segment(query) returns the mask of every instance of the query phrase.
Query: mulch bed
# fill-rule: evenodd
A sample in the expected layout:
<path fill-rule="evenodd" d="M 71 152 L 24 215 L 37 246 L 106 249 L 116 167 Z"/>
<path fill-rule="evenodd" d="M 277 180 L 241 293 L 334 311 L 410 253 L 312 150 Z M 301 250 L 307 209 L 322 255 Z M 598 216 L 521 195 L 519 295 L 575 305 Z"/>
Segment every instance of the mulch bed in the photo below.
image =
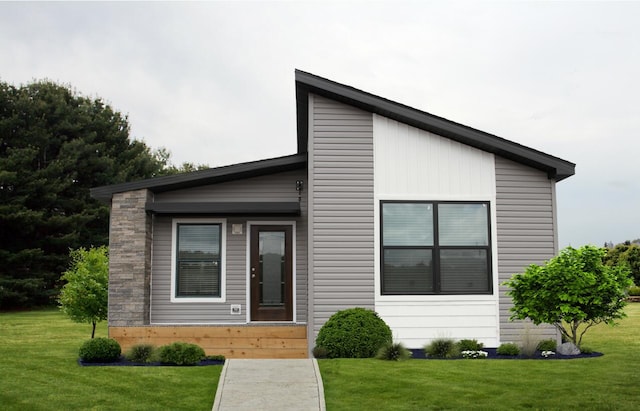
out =
<path fill-rule="evenodd" d="M 142 363 L 128 361 L 124 356 L 121 356 L 119 360 L 115 362 L 103 363 L 85 362 L 78 358 L 78 364 L 81 366 L 179 366 L 179 365 L 163 363 L 160 362 Z M 224 365 L 224 360 L 211 360 L 207 359 L 202 361 L 194 366 Z M 188 365 L 182 365 L 185 366 L 190 366 Z"/>
<path fill-rule="evenodd" d="M 527 357 L 522 355 L 516 356 L 510 356 L 498 355 L 495 348 L 483 348 L 482 351 L 486 351 L 489 355 L 485 359 L 531 360 L 566 360 L 582 358 L 591 358 L 603 356 L 603 353 L 595 352 L 588 354 L 570 355 L 563 355 L 557 354 L 547 357 L 543 357 L 540 351 L 537 351 L 533 357 Z M 430 358 L 426 356 L 423 350 L 419 349 L 411 349 L 413 359 L 444 360 L 440 358 Z M 461 357 L 456 357 L 458 358 L 444 359 L 447 360 L 465 360 Z"/>

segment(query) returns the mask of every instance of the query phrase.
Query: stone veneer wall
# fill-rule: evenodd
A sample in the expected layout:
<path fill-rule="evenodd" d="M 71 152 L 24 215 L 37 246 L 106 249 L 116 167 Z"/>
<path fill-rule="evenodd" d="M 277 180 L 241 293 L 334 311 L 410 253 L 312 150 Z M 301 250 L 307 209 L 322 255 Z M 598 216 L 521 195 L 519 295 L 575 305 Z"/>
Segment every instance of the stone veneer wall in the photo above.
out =
<path fill-rule="evenodd" d="M 109 326 L 140 326 L 149 324 L 151 257 L 151 216 L 145 212 L 145 203 L 151 200 L 151 194 L 147 189 L 114 194 L 112 199 L 110 220 L 109 269 L 109 283 L 108 322 Z"/>

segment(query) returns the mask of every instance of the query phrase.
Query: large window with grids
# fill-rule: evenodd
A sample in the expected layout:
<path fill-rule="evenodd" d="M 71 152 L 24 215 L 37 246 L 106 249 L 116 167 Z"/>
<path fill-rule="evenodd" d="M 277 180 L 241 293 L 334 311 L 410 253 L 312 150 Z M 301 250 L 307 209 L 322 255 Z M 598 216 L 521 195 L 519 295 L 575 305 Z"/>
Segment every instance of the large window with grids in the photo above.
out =
<path fill-rule="evenodd" d="M 225 223 L 218 221 L 174 220 L 173 228 L 172 295 L 172 301 L 190 301 L 218 299 L 223 298 L 224 254 L 224 243 Z"/>
<path fill-rule="evenodd" d="M 488 202 L 419 202 L 381 201 L 381 291 L 383 295 L 467 294 L 492 294 L 491 258 L 490 215 Z"/>

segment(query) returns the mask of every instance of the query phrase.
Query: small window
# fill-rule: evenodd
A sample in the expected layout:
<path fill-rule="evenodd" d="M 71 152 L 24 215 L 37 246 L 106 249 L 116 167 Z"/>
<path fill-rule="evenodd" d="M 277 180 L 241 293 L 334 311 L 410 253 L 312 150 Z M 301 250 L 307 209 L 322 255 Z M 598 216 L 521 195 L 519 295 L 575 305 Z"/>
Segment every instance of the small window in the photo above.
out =
<path fill-rule="evenodd" d="M 381 202 L 382 247 L 381 278 L 382 295 L 443 294 L 490 294 L 492 291 L 489 213 L 489 203 L 483 202 Z"/>
<path fill-rule="evenodd" d="M 174 221 L 174 227 L 172 295 L 172 301 L 206 301 L 223 298 L 224 254 L 223 242 L 224 236 L 224 224 L 220 222 L 196 222 Z"/>

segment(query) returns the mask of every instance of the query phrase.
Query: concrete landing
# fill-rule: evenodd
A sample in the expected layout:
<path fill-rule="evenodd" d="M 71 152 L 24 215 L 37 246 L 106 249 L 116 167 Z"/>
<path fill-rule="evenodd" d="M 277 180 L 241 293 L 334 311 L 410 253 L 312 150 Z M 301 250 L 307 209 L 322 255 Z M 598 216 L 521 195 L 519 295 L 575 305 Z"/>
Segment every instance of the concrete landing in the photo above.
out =
<path fill-rule="evenodd" d="M 225 362 L 220 378 L 213 407 L 213 411 L 325 411 L 325 405 L 322 381 L 316 359 L 230 359 Z"/>

